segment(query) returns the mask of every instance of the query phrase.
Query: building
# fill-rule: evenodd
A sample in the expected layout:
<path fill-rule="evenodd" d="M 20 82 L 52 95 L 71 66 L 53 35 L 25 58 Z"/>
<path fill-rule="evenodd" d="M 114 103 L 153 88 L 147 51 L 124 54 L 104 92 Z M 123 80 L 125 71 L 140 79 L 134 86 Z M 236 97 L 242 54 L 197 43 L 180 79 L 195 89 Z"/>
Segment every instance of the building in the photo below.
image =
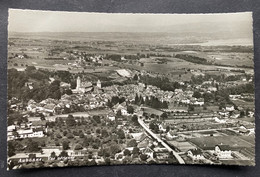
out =
<path fill-rule="evenodd" d="M 99 79 L 97 82 L 97 87 L 101 89 L 102 85 L 101 86 L 101 81 Z"/>
<path fill-rule="evenodd" d="M 91 82 L 82 82 L 80 77 L 78 75 L 76 84 L 76 89 L 73 89 L 72 92 L 75 93 L 83 93 L 90 92 L 93 88 L 93 86 Z"/>
<path fill-rule="evenodd" d="M 232 150 L 231 152 L 230 147 L 231 146 L 227 145 L 219 144 L 221 145 L 216 145 L 215 148 L 214 154 L 217 155 L 218 158 L 221 159 L 228 159 L 232 158 Z"/>
<path fill-rule="evenodd" d="M 233 105 L 227 105 L 225 109 L 227 110 L 225 111 L 234 111 L 235 110 Z"/>
<path fill-rule="evenodd" d="M 107 118 L 111 121 L 115 121 L 115 113 L 111 112 L 107 115 Z"/>
<path fill-rule="evenodd" d="M 193 160 L 202 160 L 206 158 L 204 157 L 201 150 L 199 149 L 190 149 L 189 151 L 188 149 L 187 156 L 189 157 Z"/>
<path fill-rule="evenodd" d="M 44 135 L 43 130 L 39 129 L 29 129 L 25 130 L 21 129 L 22 130 L 17 130 L 18 135 L 19 133 L 19 138 L 28 138 L 39 137 L 43 137 Z"/>

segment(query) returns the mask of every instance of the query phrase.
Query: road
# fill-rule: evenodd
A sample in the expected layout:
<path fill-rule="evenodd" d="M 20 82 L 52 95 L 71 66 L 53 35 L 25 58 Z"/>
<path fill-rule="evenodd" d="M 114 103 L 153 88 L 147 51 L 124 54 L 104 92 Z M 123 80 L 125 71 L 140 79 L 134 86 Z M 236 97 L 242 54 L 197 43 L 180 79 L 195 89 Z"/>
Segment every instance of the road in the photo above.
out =
<path fill-rule="evenodd" d="M 156 139 L 156 141 L 160 143 L 170 152 L 172 152 L 175 157 L 180 164 L 185 164 L 184 160 L 181 158 L 179 154 L 170 147 L 162 140 L 153 133 L 145 124 L 142 119 L 138 118 L 138 122 L 146 131 L 147 132 L 155 139 Z"/>

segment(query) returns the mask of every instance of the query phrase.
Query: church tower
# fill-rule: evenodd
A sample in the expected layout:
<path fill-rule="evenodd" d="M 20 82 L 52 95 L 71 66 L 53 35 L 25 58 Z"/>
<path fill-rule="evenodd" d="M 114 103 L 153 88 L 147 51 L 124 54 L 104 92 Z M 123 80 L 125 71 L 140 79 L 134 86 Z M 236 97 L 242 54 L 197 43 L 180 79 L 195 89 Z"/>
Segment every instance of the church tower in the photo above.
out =
<path fill-rule="evenodd" d="M 101 89 L 101 81 L 99 79 L 97 82 L 97 87 Z"/>
<path fill-rule="evenodd" d="M 81 86 L 81 80 L 79 76 L 77 78 L 77 83 L 76 90 L 79 90 Z"/>

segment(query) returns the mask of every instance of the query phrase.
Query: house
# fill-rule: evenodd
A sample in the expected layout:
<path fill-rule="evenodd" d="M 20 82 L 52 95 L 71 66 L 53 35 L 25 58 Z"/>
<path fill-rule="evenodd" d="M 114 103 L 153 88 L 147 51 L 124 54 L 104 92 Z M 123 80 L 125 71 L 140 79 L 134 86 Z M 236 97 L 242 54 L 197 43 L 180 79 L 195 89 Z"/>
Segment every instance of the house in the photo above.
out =
<path fill-rule="evenodd" d="M 44 136 L 43 131 L 44 130 L 38 129 L 25 129 L 27 130 L 20 129 L 22 130 L 17 130 L 18 135 L 19 133 L 19 138 L 29 138 L 38 137 L 42 137 Z"/>
<path fill-rule="evenodd" d="M 9 132 L 13 132 L 16 128 L 15 125 L 11 125 L 7 127 L 7 131 Z"/>
<path fill-rule="evenodd" d="M 46 121 L 44 120 L 40 120 L 42 121 L 35 121 L 31 122 L 31 126 L 30 124 L 31 128 L 45 128 L 46 126 Z"/>
<path fill-rule="evenodd" d="M 171 129 L 168 133 L 167 131 L 166 138 L 169 140 L 174 140 L 172 139 L 179 137 L 176 135 L 176 131 L 172 130 Z"/>
<path fill-rule="evenodd" d="M 201 106 L 204 105 L 204 99 L 201 98 L 193 102 L 193 105 L 197 105 Z"/>
<path fill-rule="evenodd" d="M 27 86 L 30 90 L 33 89 L 33 83 L 31 82 L 26 82 L 25 85 L 26 88 Z"/>
<path fill-rule="evenodd" d="M 186 104 L 190 104 L 191 100 L 190 102 L 190 99 L 186 98 L 188 99 L 183 99 L 179 102 Z"/>
<path fill-rule="evenodd" d="M 241 133 L 244 133 L 255 134 L 255 128 L 254 124 L 250 124 L 252 125 L 249 124 L 247 125 L 241 125 L 239 128 L 239 133 L 241 130 Z"/>
<path fill-rule="evenodd" d="M 208 91 L 212 92 L 216 92 L 217 90 L 217 88 L 215 87 L 208 87 Z"/>
<path fill-rule="evenodd" d="M 214 121 L 218 123 L 226 123 L 226 121 L 222 119 L 217 118 L 219 117 L 214 117 Z"/>
<path fill-rule="evenodd" d="M 218 158 L 221 159 L 228 159 L 233 158 L 232 155 L 232 150 L 231 152 L 230 147 L 231 146 L 227 145 L 219 144 L 221 145 L 216 145 L 215 147 L 214 154 L 217 155 Z"/>
<path fill-rule="evenodd" d="M 235 109 L 234 110 L 234 105 L 226 105 L 226 109 L 225 107 L 226 111 L 234 111 Z"/>
<path fill-rule="evenodd" d="M 229 98 L 235 100 L 241 98 L 241 95 L 229 95 Z"/>
<path fill-rule="evenodd" d="M 238 130 L 240 134 L 248 134 L 250 131 L 245 128 L 239 128 Z"/>
<path fill-rule="evenodd" d="M 145 154 L 150 157 L 153 158 L 154 150 L 150 149 L 152 148 L 146 147 L 145 149 L 141 151 L 144 155 Z"/>
<path fill-rule="evenodd" d="M 175 89 L 174 92 L 176 95 L 183 92 L 183 90 L 181 89 Z"/>
<path fill-rule="evenodd" d="M 111 121 L 115 121 L 115 113 L 111 112 L 107 115 L 107 118 Z"/>
<path fill-rule="evenodd" d="M 127 108 L 126 107 L 126 103 L 125 102 L 120 104 L 119 103 L 115 105 L 114 105 L 113 109 L 115 114 L 120 110 L 121 110 L 121 114 L 124 115 L 128 115 Z"/>
<path fill-rule="evenodd" d="M 168 130 L 166 128 L 168 127 L 164 124 L 160 124 L 159 126 L 159 130 L 165 132 Z"/>
<path fill-rule="evenodd" d="M 33 103 L 29 104 L 28 103 L 27 110 L 27 111 L 36 112 L 37 106 Z"/>
<path fill-rule="evenodd" d="M 188 149 L 187 156 L 189 157 L 193 160 L 201 160 L 206 158 L 204 157 L 201 150 L 199 149 L 190 149 L 189 151 Z"/>
<path fill-rule="evenodd" d="M 234 111 L 233 111 L 230 117 L 233 118 L 238 118 L 240 116 L 240 112 L 236 110 Z"/>
<path fill-rule="evenodd" d="M 226 117 L 229 115 L 229 112 L 221 111 L 220 110 L 219 115 Z"/>
<path fill-rule="evenodd" d="M 56 105 L 53 103 L 49 103 L 51 104 L 47 104 L 43 107 L 43 111 L 47 113 L 53 113 L 51 114 L 55 113 L 55 109 Z"/>
<path fill-rule="evenodd" d="M 69 89 L 70 89 L 71 85 L 70 83 L 62 82 L 60 82 L 60 88 Z"/>

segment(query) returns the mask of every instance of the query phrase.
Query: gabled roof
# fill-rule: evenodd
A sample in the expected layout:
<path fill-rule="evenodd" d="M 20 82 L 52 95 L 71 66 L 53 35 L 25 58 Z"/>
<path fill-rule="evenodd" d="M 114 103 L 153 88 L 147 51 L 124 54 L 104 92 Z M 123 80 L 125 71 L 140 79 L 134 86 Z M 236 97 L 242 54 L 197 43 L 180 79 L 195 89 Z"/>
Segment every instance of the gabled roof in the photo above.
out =
<path fill-rule="evenodd" d="M 148 140 L 144 140 L 144 141 L 139 142 L 137 146 L 139 148 L 144 148 L 148 147 L 149 143 L 149 141 Z"/>
<path fill-rule="evenodd" d="M 134 139 L 137 139 L 135 140 L 140 142 L 146 139 L 147 135 L 144 133 L 142 133 L 142 134 L 138 136 Z"/>
<path fill-rule="evenodd" d="M 230 150 L 231 149 L 229 145 L 225 145 L 221 144 L 219 145 L 215 145 L 217 146 L 221 149 L 220 150 L 226 151 L 224 150 Z"/>
<path fill-rule="evenodd" d="M 193 155 L 198 155 L 202 154 L 202 151 L 199 149 L 191 149 L 188 151 L 191 151 Z"/>
<path fill-rule="evenodd" d="M 92 87 L 92 83 L 90 82 L 82 82 L 80 87 L 86 87 L 84 88 L 88 87 Z"/>
<path fill-rule="evenodd" d="M 46 125 L 46 121 L 44 120 L 42 121 L 33 121 L 32 124 L 34 126 L 45 126 Z"/>
<path fill-rule="evenodd" d="M 46 109 L 54 110 L 52 109 L 54 109 L 56 105 L 51 103 L 52 104 L 48 104 L 43 107 Z"/>

